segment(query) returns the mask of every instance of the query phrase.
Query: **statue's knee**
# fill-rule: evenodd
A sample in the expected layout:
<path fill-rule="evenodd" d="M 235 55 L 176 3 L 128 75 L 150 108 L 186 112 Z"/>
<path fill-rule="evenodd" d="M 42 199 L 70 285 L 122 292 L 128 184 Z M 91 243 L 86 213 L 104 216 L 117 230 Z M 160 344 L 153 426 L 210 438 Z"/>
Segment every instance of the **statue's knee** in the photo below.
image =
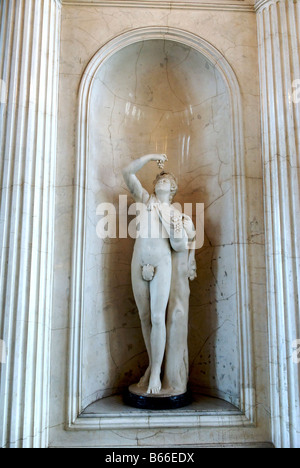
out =
<path fill-rule="evenodd" d="M 164 314 L 161 312 L 153 312 L 151 316 L 152 326 L 162 327 L 165 326 L 165 314 Z"/>
<path fill-rule="evenodd" d="M 184 321 L 186 314 L 184 310 L 180 308 L 178 308 L 174 310 L 173 311 L 170 318 L 168 319 L 171 321 L 171 325 L 178 326 L 182 325 L 183 320 Z"/>

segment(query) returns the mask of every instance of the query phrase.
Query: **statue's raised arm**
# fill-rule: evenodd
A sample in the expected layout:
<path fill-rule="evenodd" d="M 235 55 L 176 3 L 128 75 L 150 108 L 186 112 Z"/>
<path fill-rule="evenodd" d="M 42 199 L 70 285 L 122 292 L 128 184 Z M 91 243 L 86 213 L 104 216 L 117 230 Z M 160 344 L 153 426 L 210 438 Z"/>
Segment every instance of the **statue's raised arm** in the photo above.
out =
<path fill-rule="evenodd" d="M 123 176 L 127 186 L 132 195 L 136 202 L 142 203 L 146 203 L 149 199 L 149 195 L 147 191 L 143 187 L 136 175 L 145 165 L 152 161 L 159 162 L 165 162 L 167 159 L 166 155 L 158 154 L 149 154 L 142 157 L 130 163 L 123 171 Z"/>

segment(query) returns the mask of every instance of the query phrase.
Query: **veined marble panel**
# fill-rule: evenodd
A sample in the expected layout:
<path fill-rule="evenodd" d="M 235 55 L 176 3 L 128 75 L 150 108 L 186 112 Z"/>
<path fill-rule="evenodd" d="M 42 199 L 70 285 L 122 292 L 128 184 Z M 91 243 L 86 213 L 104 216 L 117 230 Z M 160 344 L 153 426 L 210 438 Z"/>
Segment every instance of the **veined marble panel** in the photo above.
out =
<path fill-rule="evenodd" d="M 174 444 L 240 443 L 247 441 L 269 441 L 267 328 L 265 300 L 265 275 L 263 230 L 262 185 L 256 27 L 254 12 L 199 9 L 187 9 L 184 15 L 181 9 L 137 8 L 116 8 L 99 4 L 74 5 L 63 6 L 59 126 L 59 139 L 57 177 L 57 204 L 55 282 L 54 292 L 51 397 L 51 446 L 132 446 Z M 240 356 L 241 407 L 246 414 L 225 419 L 215 414 L 207 421 L 195 416 L 178 417 L 166 416 L 167 432 L 162 428 L 163 423 L 152 416 L 133 422 L 129 419 L 118 421 L 118 413 L 109 415 L 105 420 L 77 418 L 82 410 L 83 367 L 82 338 L 86 341 L 87 333 L 83 337 L 82 279 L 83 237 L 86 172 L 86 158 L 91 152 L 86 150 L 87 96 L 98 66 L 127 44 L 141 43 L 146 35 L 148 39 L 169 38 L 199 51 L 223 74 L 234 117 L 233 132 L 235 136 L 232 156 L 234 160 L 233 183 L 236 200 L 235 218 L 237 226 L 236 234 L 238 255 L 235 270 L 238 275 L 238 329 L 243 345 Z M 75 231 L 77 241 L 71 274 L 71 255 L 72 235 Z M 129 264 L 121 265 L 119 276 L 128 275 Z M 91 180 L 95 185 L 102 183 L 100 176 L 92 175 Z M 79 132 L 75 129 L 78 111 L 81 117 Z M 104 189 L 112 193 L 118 181 L 114 176 L 112 187 Z M 104 248 L 114 249 L 118 255 L 117 246 L 108 245 Z M 140 327 L 139 321 L 132 316 L 130 320 Z M 119 343 L 113 340 L 113 352 Z M 110 153 L 109 137 L 105 143 Z M 257 383 L 257 392 L 255 392 L 253 375 Z M 75 145 L 78 133 L 83 135 Z M 108 119 L 113 109 L 107 109 Z M 71 298 L 70 319 L 69 321 L 69 302 Z M 126 348 L 126 356 L 133 352 Z M 131 289 L 130 278 L 126 286 Z M 220 235 L 212 231 L 212 237 Z M 92 356 L 92 364 L 98 359 Z M 257 427 L 253 426 L 257 415 Z M 209 258 L 204 262 L 209 266 Z M 72 431 L 64 431 L 65 426 Z M 73 193 L 75 179 L 75 198 Z"/>

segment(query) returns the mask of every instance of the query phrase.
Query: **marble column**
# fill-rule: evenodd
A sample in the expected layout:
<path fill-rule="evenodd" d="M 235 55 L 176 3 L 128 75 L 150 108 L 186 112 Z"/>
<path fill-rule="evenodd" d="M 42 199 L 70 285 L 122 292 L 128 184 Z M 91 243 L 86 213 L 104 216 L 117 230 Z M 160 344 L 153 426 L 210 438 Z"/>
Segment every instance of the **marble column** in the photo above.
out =
<path fill-rule="evenodd" d="M 17 448 L 47 447 L 48 414 L 50 334 L 54 213 L 54 189 L 56 146 L 58 78 L 60 23 L 60 3 L 56 0 L 0 0 L 0 67 L 1 101 L 0 141 L 1 147 L 0 174 L 1 185 L 0 212 L 0 336 L 5 352 L 0 365 L 0 441 L 2 447 Z"/>
<path fill-rule="evenodd" d="M 299 372 L 300 368 L 295 355 L 296 340 L 300 338 L 299 317 L 300 261 L 300 137 L 300 106 L 297 100 L 297 92 L 293 87 L 300 78 L 299 50 L 300 46 L 300 0 L 264 0 L 256 3 L 258 23 L 263 140 L 263 150 L 267 257 L 270 354 L 271 406 L 273 441 L 277 447 L 300 447 Z"/>

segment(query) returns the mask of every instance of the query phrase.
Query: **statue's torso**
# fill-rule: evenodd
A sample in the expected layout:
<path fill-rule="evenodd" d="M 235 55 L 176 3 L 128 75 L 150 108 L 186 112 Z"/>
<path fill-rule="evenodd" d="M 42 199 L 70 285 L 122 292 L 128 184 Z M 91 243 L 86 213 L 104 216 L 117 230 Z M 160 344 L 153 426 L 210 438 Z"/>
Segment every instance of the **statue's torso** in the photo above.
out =
<path fill-rule="evenodd" d="M 155 266 L 158 265 L 165 256 L 171 256 L 171 249 L 169 236 L 162 224 L 157 211 L 153 205 L 153 200 L 155 203 L 155 199 L 151 199 L 147 204 L 141 204 L 137 207 L 139 212 L 136 221 L 137 226 L 136 235 L 136 239 L 134 253 L 134 257 L 139 257 L 139 261 L 143 264 L 150 264 Z"/>

